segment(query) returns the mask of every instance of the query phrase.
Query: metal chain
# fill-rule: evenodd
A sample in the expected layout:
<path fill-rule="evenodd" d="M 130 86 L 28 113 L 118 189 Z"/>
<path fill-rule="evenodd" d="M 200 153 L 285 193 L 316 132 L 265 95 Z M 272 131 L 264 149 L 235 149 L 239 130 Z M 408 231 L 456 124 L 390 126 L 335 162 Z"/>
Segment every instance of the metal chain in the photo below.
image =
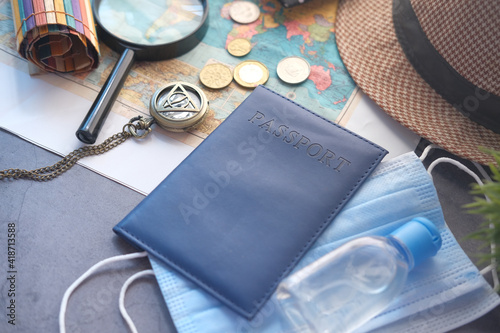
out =
<path fill-rule="evenodd" d="M 51 166 L 41 168 L 33 170 L 17 169 L 8 169 L 0 171 L 0 180 L 7 179 L 29 179 L 37 181 L 49 181 L 68 170 L 79 160 L 84 157 L 94 155 L 100 155 L 119 145 L 131 137 L 142 138 L 151 132 L 150 126 L 152 122 L 151 120 L 147 121 L 141 116 L 131 119 L 123 128 L 122 132 L 115 134 L 107 139 L 99 145 L 87 146 L 77 149 L 65 156 L 62 160 Z M 137 133 L 141 130 L 145 131 L 142 133 Z"/>

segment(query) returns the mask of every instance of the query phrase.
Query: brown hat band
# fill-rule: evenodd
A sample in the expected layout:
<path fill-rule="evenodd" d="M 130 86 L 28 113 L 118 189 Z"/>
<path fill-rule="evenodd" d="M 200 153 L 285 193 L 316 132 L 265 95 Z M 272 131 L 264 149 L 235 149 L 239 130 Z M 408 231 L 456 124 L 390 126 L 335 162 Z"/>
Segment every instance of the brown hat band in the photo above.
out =
<path fill-rule="evenodd" d="M 393 0 L 393 19 L 395 32 L 399 42 L 408 60 L 423 79 L 438 93 L 456 109 L 465 116 L 487 128 L 500 134 L 500 97 L 477 86 L 469 81 L 461 75 L 445 60 L 428 39 L 411 4 L 410 0 Z"/>

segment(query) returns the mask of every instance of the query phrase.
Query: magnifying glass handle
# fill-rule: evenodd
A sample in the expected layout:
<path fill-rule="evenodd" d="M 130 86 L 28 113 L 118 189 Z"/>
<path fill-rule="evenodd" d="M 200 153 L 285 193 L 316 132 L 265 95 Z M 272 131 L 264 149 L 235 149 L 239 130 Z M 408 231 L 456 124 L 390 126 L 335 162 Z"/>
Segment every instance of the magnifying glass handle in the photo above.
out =
<path fill-rule="evenodd" d="M 106 119 L 113 104 L 117 97 L 131 67 L 134 61 L 134 51 L 130 49 L 125 49 L 112 71 L 80 126 L 76 133 L 77 138 L 84 143 L 91 144 L 95 143 L 95 142 L 104 122 Z"/>

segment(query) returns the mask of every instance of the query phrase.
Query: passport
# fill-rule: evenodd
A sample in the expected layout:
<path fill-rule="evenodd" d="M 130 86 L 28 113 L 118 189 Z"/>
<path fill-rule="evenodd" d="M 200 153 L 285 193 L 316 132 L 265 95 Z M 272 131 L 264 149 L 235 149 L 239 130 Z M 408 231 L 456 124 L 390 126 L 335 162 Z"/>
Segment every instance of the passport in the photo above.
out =
<path fill-rule="evenodd" d="M 120 236 L 198 285 L 233 310 L 248 319 L 252 319 L 274 291 L 278 284 L 291 270 L 387 153 L 383 148 L 323 118 L 292 101 L 262 86 L 258 86 L 201 144 L 113 229 Z"/>

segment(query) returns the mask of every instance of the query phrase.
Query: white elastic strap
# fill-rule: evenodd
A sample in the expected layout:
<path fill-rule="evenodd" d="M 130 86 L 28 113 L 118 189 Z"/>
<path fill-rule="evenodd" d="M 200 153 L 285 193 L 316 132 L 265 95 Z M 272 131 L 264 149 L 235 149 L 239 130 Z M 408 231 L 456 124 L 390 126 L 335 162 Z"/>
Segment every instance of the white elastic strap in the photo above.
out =
<path fill-rule="evenodd" d="M 483 178 L 491 182 L 492 180 L 490 176 L 489 175 L 479 163 L 475 162 L 473 162 L 474 166 L 478 169 L 481 174 Z"/>
<path fill-rule="evenodd" d="M 472 177 L 473 177 L 476 182 L 482 186 L 484 184 L 483 183 L 476 173 L 475 173 L 471 170 L 461 163 L 453 159 L 446 157 L 442 157 L 433 161 L 429 166 L 427 170 L 428 173 L 431 174 L 435 166 L 439 164 L 444 162 L 447 163 L 454 165 L 468 174 Z"/>
<path fill-rule="evenodd" d="M 461 163 L 453 159 L 445 157 L 437 159 L 430 164 L 427 170 L 430 176 L 435 166 L 441 163 L 449 163 L 454 165 L 468 174 L 481 186 L 484 185 L 478 175 L 474 172 Z M 498 263 L 495 258 L 491 258 L 491 264 L 481 270 L 480 272 L 483 276 L 490 272 L 492 276 L 493 282 L 493 290 L 498 291 L 500 287 L 500 283 L 497 270 L 496 269 Z M 475 166 L 483 176 L 483 177 L 489 181 L 492 181 L 486 171 L 478 163 L 474 163 Z M 420 158 L 422 162 L 426 157 L 428 153 L 434 147 L 428 148 L 433 145 L 428 145 L 424 150 Z M 494 254 L 495 252 L 496 246 L 492 241 L 490 244 L 491 253 Z M 485 200 L 490 202 L 489 197 L 485 195 Z M 490 228 L 495 227 L 490 222 Z"/>
<path fill-rule="evenodd" d="M 65 324 L 65 316 L 68 302 L 71 295 L 78 286 L 86 279 L 97 270 L 102 267 L 110 263 L 133 259 L 140 258 L 147 256 L 147 252 L 145 251 L 143 252 L 138 252 L 124 255 L 120 255 L 108 258 L 101 261 L 94 265 L 83 274 L 75 281 L 71 284 L 65 292 L 62 299 L 60 311 L 59 316 L 59 327 L 60 333 L 66 333 Z"/>
<path fill-rule="evenodd" d="M 138 332 L 134 324 L 125 307 L 125 295 L 129 287 L 135 280 L 145 276 L 152 275 L 156 275 L 152 269 L 148 269 L 140 272 L 138 272 L 133 275 L 126 280 L 121 289 L 119 299 L 119 306 L 120 312 L 122 316 L 126 322 L 129 328 L 132 333 L 138 333 Z"/>
<path fill-rule="evenodd" d="M 440 147 L 435 144 L 429 144 L 423 151 L 420 157 L 418 158 L 422 161 L 426 160 L 425 159 L 428 155 L 430 151 L 430 150 L 435 149 L 440 149 Z"/>

